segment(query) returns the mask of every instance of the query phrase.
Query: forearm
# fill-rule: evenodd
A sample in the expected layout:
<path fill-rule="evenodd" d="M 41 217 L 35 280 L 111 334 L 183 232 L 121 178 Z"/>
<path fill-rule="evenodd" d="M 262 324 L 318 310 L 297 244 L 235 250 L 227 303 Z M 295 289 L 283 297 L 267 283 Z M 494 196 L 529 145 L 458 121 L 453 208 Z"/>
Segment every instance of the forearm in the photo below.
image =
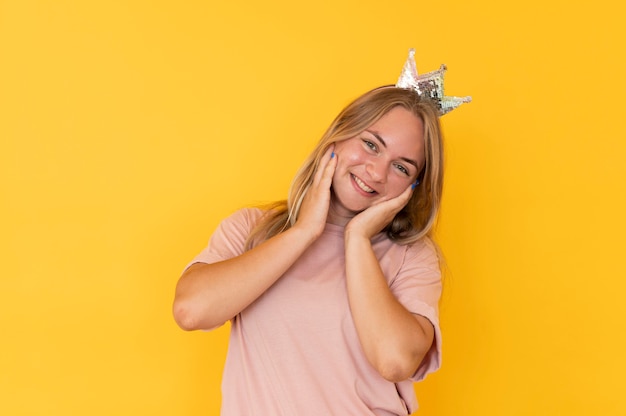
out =
<path fill-rule="evenodd" d="M 389 288 L 369 240 L 364 237 L 346 235 L 346 269 L 348 293 L 351 310 L 361 345 L 370 363 L 389 381 L 399 381 L 407 379 L 413 374 L 432 345 L 434 333 L 432 326 L 425 318 L 413 315 L 399 303 Z"/>
<path fill-rule="evenodd" d="M 298 228 L 292 228 L 268 240 L 238 257 L 212 264 L 196 263 L 184 272 L 177 285 L 173 309 L 175 319 L 181 328 L 188 330 L 209 329 L 220 325 L 235 316 L 253 302 L 284 274 L 287 270 L 306 249 L 310 245 L 314 238 Z"/>

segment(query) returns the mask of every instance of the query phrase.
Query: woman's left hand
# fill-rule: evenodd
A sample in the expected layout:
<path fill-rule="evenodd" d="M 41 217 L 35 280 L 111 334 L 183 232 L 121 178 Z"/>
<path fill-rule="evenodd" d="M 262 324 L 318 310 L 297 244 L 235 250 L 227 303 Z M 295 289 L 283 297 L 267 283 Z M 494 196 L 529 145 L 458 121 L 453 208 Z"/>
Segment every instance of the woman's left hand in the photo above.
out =
<path fill-rule="evenodd" d="M 426 318 L 413 314 L 400 303 L 391 290 L 372 246 L 371 238 L 392 221 L 394 217 L 408 202 L 412 194 L 412 186 L 397 197 L 374 204 L 351 219 L 345 230 L 345 249 L 346 283 L 350 308 L 361 346 L 370 364 L 386 379 L 392 382 L 407 380 L 416 370 L 432 345 L 434 334 L 433 326 Z"/>
<path fill-rule="evenodd" d="M 407 204 L 410 199 L 413 192 L 413 186 L 411 185 L 402 193 L 397 197 L 386 200 L 380 201 L 371 206 L 360 213 L 350 220 L 346 227 L 345 232 L 346 237 L 351 236 L 361 236 L 370 239 L 390 223 L 398 212 Z"/>

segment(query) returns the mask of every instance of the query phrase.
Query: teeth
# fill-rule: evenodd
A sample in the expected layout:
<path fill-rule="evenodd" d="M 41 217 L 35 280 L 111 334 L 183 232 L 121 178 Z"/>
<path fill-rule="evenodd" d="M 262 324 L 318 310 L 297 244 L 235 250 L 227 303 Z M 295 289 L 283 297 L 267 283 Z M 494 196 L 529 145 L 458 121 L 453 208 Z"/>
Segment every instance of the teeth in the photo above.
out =
<path fill-rule="evenodd" d="M 353 177 L 358 186 L 364 191 L 368 193 L 372 193 L 376 191 L 368 186 L 357 177 L 353 175 Z"/>

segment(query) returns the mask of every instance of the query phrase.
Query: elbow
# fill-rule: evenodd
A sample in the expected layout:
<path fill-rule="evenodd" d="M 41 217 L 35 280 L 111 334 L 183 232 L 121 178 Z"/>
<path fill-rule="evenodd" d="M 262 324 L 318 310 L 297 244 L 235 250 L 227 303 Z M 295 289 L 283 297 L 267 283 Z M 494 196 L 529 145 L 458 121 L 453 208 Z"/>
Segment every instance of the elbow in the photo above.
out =
<path fill-rule="evenodd" d="M 402 362 L 399 360 L 389 360 L 393 361 L 385 364 L 378 367 L 378 371 L 385 380 L 396 383 L 407 380 L 414 375 L 417 370 L 419 363 L 415 364 L 412 360 L 409 364 L 409 362 Z"/>
<path fill-rule="evenodd" d="M 416 348 L 402 353 L 390 354 L 386 355 L 380 359 L 375 366 L 380 375 L 388 381 L 396 383 L 407 380 L 414 376 L 425 356 L 426 352 Z"/>
<path fill-rule="evenodd" d="M 429 331 L 422 329 L 421 332 L 416 331 L 416 335 L 419 334 L 419 337 L 414 337 L 402 343 L 387 344 L 379 353 L 376 367 L 382 377 L 391 382 L 398 382 L 407 380 L 414 376 L 433 345 L 434 337 L 432 326 L 430 325 L 426 327 Z"/>
<path fill-rule="evenodd" d="M 178 326 L 182 329 L 186 331 L 191 331 L 199 329 L 198 324 L 198 320 L 194 314 L 192 308 L 185 302 L 179 300 L 175 300 L 173 307 L 173 313 L 174 319 Z"/>
<path fill-rule="evenodd" d="M 188 302 L 176 299 L 174 302 L 173 310 L 172 311 L 174 315 L 174 320 L 178 326 L 182 329 L 186 331 L 194 331 L 200 329 L 204 329 L 200 317 L 200 313 Z"/>
<path fill-rule="evenodd" d="M 173 313 L 174 319 L 178 326 L 185 331 L 206 330 L 211 330 L 219 327 L 224 324 L 225 321 L 216 322 L 210 319 L 210 314 L 194 305 L 191 302 L 182 300 L 176 299 L 173 306 Z"/>

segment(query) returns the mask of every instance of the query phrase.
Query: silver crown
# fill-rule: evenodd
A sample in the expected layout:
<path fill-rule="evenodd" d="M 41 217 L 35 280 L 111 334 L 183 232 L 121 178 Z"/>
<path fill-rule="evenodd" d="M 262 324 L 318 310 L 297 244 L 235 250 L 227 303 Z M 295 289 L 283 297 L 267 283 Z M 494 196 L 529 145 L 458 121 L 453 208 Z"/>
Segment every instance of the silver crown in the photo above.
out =
<path fill-rule="evenodd" d="M 401 74 L 396 84 L 396 88 L 411 89 L 417 92 L 422 97 L 430 98 L 438 106 L 440 116 L 450 112 L 464 103 L 468 103 L 472 100 L 470 96 L 463 97 L 447 96 L 444 95 L 444 75 L 447 68 L 442 64 L 439 70 L 433 71 L 422 75 L 418 75 L 414 58 L 415 51 L 412 47 L 409 51 L 409 55 L 405 63 Z"/>

